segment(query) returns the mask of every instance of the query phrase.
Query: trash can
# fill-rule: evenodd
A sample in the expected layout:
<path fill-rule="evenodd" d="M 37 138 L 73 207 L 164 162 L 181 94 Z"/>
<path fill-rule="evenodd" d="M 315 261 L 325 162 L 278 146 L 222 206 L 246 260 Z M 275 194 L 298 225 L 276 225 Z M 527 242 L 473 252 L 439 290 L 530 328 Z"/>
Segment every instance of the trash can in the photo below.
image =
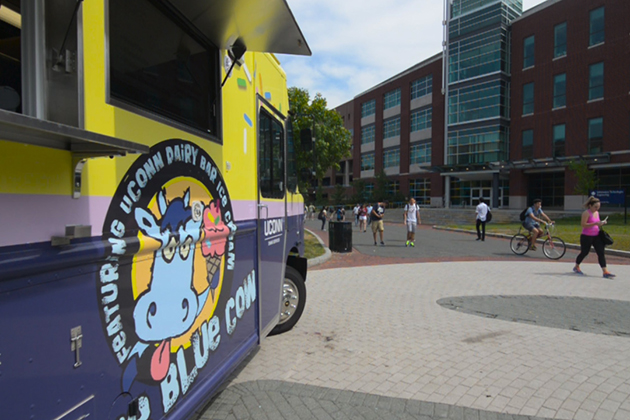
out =
<path fill-rule="evenodd" d="M 333 252 L 352 252 L 352 222 L 329 221 L 329 249 Z"/>

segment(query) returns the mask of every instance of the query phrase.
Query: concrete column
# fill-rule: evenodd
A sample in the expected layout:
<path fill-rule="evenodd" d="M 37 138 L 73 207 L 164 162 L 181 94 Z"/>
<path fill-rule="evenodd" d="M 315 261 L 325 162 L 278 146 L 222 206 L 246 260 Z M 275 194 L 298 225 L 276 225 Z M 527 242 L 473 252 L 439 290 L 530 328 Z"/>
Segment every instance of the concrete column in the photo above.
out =
<path fill-rule="evenodd" d="M 495 209 L 498 208 L 499 200 L 499 173 L 498 172 L 494 173 L 493 172 L 492 187 L 492 200 L 491 207 Z"/>

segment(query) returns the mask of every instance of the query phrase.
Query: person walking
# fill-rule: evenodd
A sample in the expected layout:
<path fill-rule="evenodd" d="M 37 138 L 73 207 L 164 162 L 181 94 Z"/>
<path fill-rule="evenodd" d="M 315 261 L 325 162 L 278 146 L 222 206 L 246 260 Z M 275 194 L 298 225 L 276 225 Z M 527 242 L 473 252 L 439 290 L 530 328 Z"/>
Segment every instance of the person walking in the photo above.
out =
<path fill-rule="evenodd" d="M 366 232 L 368 215 L 367 207 L 363 204 L 360 209 L 359 212 L 359 231 L 361 231 Z"/>
<path fill-rule="evenodd" d="M 484 198 L 480 197 L 478 206 L 476 208 L 476 221 L 477 241 L 485 241 L 486 220 L 489 210 L 489 208 L 485 202 Z"/>
<path fill-rule="evenodd" d="M 323 221 L 322 222 L 321 230 L 323 231 L 327 230 L 325 228 L 327 217 L 326 207 L 324 205 L 321 210 L 318 216 L 319 220 Z"/>
<path fill-rule="evenodd" d="M 358 226 L 359 224 L 359 212 L 361 208 L 360 204 L 355 204 L 357 205 L 353 208 L 353 212 L 355 219 L 355 226 Z"/>
<path fill-rule="evenodd" d="M 406 247 L 410 246 L 415 248 L 415 239 L 416 225 L 420 225 L 421 221 L 418 207 L 414 198 L 410 198 L 408 203 L 404 209 L 403 220 L 406 225 L 407 229 Z"/>
<path fill-rule="evenodd" d="M 600 200 L 595 197 L 591 196 L 584 205 L 586 209 L 582 214 L 581 221 L 581 225 L 583 229 L 580 238 L 580 243 L 581 251 L 576 260 L 573 272 L 577 274 L 584 275 L 580 268 L 580 265 L 586 256 L 589 254 L 591 246 L 595 249 L 604 278 L 610 279 L 616 276 L 607 270 L 605 255 L 605 245 L 599 233 L 602 226 L 607 224 L 607 220 L 600 220 L 599 211 L 601 204 Z"/>
<path fill-rule="evenodd" d="M 309 220 L 312 220 L 314 218 L 314 214 L 316 210 L 315 206 L 311 203 L 308 208 L 309 216 Z"/>
<path fill-rule="evenodd" d="M 380 243 L 383 247 L 385 245 L 383 236 L 384 234 L 384 228 L 383 219 L 385 207 L 384 208 L 384 203 L 378 202 L 373 206 L 370 216 L 371 218 L 371 223 L 374 241 L 374 245 L 377 245 L 377 231 L 380 235 Z"/>

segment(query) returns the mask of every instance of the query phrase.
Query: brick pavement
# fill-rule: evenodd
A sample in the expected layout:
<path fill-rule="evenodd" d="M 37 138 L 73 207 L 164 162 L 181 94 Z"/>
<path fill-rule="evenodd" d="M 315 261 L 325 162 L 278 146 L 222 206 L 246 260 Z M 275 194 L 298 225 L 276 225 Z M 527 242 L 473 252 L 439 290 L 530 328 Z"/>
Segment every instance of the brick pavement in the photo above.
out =
<path fill-rule="evenodd" d="M 602 279 L 597 265 L 590 259 L 581 267 L 589 275 L 581 277 L 571 273 L 572 261 L 556 262 L 535 258 L 516 260 L 425 262 L 417 262 L 415 257 L 384 257 L 354 252 L 350 254 L 333 254 L 332 259 L 310 271 L 307 283 L 308 301 L 303 317 L 293 330 L 282 335 L 266 338 L 254 357 L 233 376 L 225 389 L 198 417 L 205 419 L 499 419 L 533 419 L 544 418 L 598 420 L 629 420 L 630 413 L 630 338 L 535 325 L 527 322 L 514 322 L 508 317 L 488 318 L 446 308 L 437 303 L 442 299 L 472 296 L 560 296 L 586 299 L 590 298 L 630 302 L 630 265 L 621 262 L 613 267 L 618 276 L 614 281 Z M 374 261 L 391 263 L 376 266 L 363 264 Z"/>

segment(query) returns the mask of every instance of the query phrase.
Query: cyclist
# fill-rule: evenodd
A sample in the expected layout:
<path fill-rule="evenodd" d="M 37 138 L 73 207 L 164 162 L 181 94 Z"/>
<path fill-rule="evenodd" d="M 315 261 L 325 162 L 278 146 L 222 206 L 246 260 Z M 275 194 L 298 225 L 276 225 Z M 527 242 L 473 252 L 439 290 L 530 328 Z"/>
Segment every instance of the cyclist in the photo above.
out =
<path fill-rule="evenodd" d="M 552 224 L 554 223 L 542 210 L 542 199 L 534 199 L 531 207 L 527 209 L 524 222 L 523 223 L 523 227 L 529 231 L 531 235 L 530 240 L 530 249 L 535 251 L 537 249 L 535 245 L 538 237 L 542 236 L 543 232 L 540 226 L 540 223 L 546 223 L 542 218 L 546 219 L 548 223 Z"/>

